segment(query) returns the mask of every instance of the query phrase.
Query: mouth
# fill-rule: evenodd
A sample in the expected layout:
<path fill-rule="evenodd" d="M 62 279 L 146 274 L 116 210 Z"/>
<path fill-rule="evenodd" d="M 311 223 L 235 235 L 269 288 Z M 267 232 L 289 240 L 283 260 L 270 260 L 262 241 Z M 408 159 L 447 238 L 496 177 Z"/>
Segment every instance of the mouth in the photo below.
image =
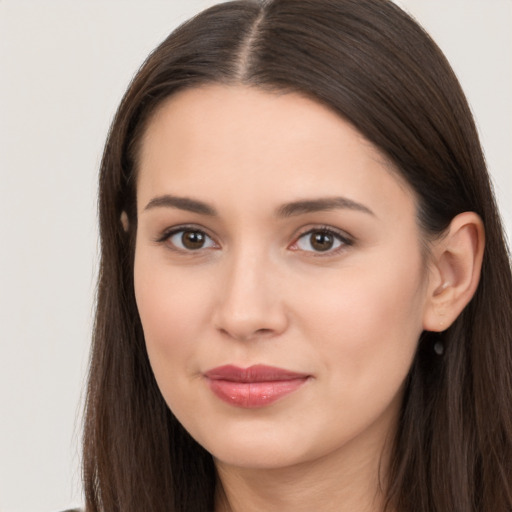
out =
<path fill-rule="evenodd" d="M 218 398 L 231 405 L 243 408 L 257 408 L 269 405 L 297 390 L 310 379 L 311 375 L 294 372 L 280 368 L 262 365 L 256 365 L 246 368 L 242 368 L 231 365 L 227 365 L 214 368 L 203 373 L 211 390 Z"/>

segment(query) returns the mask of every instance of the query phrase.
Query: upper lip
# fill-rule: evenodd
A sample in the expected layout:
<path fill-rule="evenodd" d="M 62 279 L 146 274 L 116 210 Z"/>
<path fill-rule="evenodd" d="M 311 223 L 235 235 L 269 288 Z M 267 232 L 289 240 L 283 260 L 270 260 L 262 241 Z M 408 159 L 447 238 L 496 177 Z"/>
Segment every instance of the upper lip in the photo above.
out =
<path fill-rule="evenodd" d="M 309 375 L 304 373 L 300 373 L 276 367 L 258 364 L 245 368 L 238 367 L 233 365 L 226 365 L 213 368 L 203 374 L 208 378 L 214 380 L 221 380 L 245 383 L 279 381 L 298 379 L 306 379 Z"/>

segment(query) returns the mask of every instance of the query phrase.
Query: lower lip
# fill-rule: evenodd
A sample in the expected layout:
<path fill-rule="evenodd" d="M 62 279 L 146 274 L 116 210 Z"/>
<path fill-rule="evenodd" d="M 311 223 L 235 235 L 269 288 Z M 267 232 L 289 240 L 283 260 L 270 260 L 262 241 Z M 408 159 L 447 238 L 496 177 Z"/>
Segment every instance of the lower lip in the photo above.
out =
<path fill-rule="evenodd" d="M 308 377 L 285 380 L 257 382 L 238 382 L 215 379 L 208 379 L 210 388 L 217 397 L 231 405 L 243 408 L 254 408 L 263 407 L 271 404 L 297 390 L 308 380 Z"/>

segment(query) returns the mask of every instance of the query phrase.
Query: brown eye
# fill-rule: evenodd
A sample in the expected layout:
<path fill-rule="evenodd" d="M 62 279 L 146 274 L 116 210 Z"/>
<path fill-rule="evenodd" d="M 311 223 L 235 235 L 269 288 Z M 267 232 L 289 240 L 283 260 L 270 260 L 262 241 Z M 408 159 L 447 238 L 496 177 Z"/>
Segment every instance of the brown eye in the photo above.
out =
<path fill-rule="evenodd" d="M 331 252 L 344 245 L 350 245 L 350 241 L 345 238 L 336 232 L 326 229 L 315 229 L 304 234 L 297 240 L 296 245 L 299 250 L 310 252 L 326 252 L 331 251 Z"/>
<path fill-rule="evenodd" d="M 191 251 L 214 247 L 215 247 L 215 243 L 213 241 L 207 234 L 202 231 L 194 229 L 182 229 L 176 231 L 167 238 L 176 248 L 186 251 Z"/>
<path fill-rule="evenodd" d="M 332 234 L 320 232 L 310 234 L 310 243 L 313 248 L 318 251 L 326 251 L 332 248 L 334 244 L 334 238 Z"/>
<path fill-rule="evenodd" d="M 196 231 L 186 231 L 182 233 L 181 239 L 182 243 L 185 248 L 195 250 L 193 249 L 198 249 L 202 248 L 205 242 L 205 236 L 203 233 Z"/>

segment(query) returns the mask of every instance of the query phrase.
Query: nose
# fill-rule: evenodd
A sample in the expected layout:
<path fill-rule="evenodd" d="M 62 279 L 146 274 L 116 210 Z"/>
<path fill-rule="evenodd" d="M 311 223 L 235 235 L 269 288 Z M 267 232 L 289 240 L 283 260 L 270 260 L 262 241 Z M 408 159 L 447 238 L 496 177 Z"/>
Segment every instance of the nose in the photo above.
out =
<path fill-rule="evenodd" d="M 277 336 L 285 331 L 288 325 L 288 321 L 279 276 L 279 271 L 273 266 L 265 255 L 260 255 L 247 249 L 244 254 L 234 255 L 226 263 L 217 303 L 213 319 L 215 328 L 224 335 L 236 340 L 247 341 L 262 338 L 269 338 Z"/>

